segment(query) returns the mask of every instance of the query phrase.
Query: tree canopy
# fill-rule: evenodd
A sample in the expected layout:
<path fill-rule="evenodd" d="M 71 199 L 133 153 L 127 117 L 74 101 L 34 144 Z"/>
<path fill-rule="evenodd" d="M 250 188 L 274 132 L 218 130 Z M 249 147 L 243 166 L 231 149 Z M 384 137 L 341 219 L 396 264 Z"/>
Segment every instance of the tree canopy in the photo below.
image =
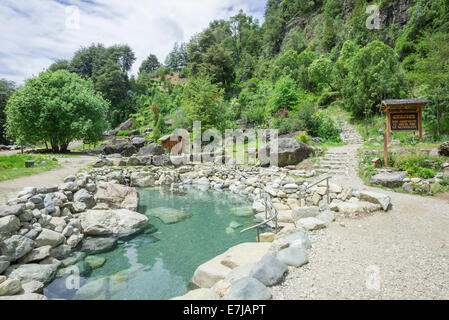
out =
<path fill-rule="evenodd" d="M 55 72 L 47 71 L 34 78 L 28 79 L 23 87 L 15 91 L 8 101 L 6 108 L 7 122 L 6 126 L 8 136 L 19 142 L 34 143 L 41 141 L 50 142 L 53 152 L 65 152 L 70 142 L 78 139 L 87 142 L 95 142 L 101 140 L 103 133 L 108 127 L 106 119 L 109 103 L 96 93 L 92 81 L 82 79 L 75 74 L 64 70 L 60 70 Z"/>

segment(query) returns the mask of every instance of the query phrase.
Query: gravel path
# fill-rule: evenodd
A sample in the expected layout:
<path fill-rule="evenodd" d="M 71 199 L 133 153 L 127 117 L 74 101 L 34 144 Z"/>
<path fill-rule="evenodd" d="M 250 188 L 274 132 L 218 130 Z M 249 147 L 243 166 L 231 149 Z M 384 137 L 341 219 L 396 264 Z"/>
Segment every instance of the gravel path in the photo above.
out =
<path fill-rule="evenodd" d="M 87 167 L 98 159 L 97 157 L 87 156 L 78 156 L 71 158 L 62 158 L 58 159 L 60 165 L 53 170 L 30 176 L 21 177 L 17 179 L 0 182 L 0 204 L 6 203 L 7 200 L 16 196 L 16 194 L 25 188 L 31 186 L 38 187 L 55 185 L 62 183 L 65 177 L 76 173 L 81 169 Z"/>
<path fill-rule="evenodd" d="M 394 208 L 387 213 L 379 212 L 372 215 L 354 219 L 339 217 L 329 228 L 311 233 L 313 247 L 309 253 L 309 264 L 301 268 L 291 269 L 283 284 L 272 288 L 274 299 L 449 299 L 449 203 L 445 198 L 426 197 L 397 193 L 365 186 L 353 168 L 348 176 L 334 176 L 332 182 L 358 189 L 371 190 L 390 195 Z M 355 160 L 358 144 L 329 149 L 335 151 L 352 153 Z"/>

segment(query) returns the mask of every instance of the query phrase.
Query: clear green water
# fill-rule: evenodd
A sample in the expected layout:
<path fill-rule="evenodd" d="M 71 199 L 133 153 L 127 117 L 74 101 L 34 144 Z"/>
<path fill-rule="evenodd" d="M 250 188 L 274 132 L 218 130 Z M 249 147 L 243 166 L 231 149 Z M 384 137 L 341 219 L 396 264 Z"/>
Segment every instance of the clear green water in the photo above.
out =
<path fill-rule="evenodd" d="M 140 199 L 139 212 L 148 215 L 150 223 L 158 230 L 151 234 L 141 234 L 130 240 L 119 242 L 117 249 L 108 253 L 97 255 L 107 258 L 106 263 L 100 268 L 93 271 L 88 278 L 82 278 L 80 292 L 66 289 L 66 277 L 57 279 L 46 288 L 45 293 L 50 299 L 116 299 L 163 300 L 182 295 L 188 292 L 189 281 L 198 266 L 239 243 L 256 241 L 256 230 L 241 234 L 240 230 L 253 224 L 253 217 L 239 217 L 251 212 L 250 203 L 241 197 L 227 192 L 205 191 L 191 188 L 179 193 L 173 193 L 157 189 L 139 189 Z M 151 208 L 167 207 L 185 211 L 192 214 L 191 217 L 175 224 L 165 224 L 158 218 L 149 215 Z M 231 223 L 242 225 L 234 229 L 229 227 Z M 86 290 L 89 286 L 82 288 L 88 283 L 92 288 Z"/>

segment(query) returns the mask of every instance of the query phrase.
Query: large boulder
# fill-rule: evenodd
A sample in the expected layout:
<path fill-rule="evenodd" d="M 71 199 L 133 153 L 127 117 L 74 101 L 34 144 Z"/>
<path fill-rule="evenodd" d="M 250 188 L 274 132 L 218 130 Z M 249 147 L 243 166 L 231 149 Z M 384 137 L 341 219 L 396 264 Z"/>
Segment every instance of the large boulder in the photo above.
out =
<path fill-rule="evenodd" d="M 154 186 L 155 182 L 155 174 L 150 172 L 133 172 L 131 175 L 131 186 L 135 187 L 139 187 L 143 188 L 150 187 Z"/>
<path fill-rule="evenodd" d="M 108 144 L 97 147 L 94 151 L 95 152 L 99 153 L 103 153 L 107 155 L 114 154 L 119 154 L 125 157 L 127 157 L 131 156 L 137 152 L 137 149 L 130 141 L 126 140 L 112 139 Z"/>
<path fill-rule="evenodd" d="M 12 296 L 18 294 L 22 289 L 21 283 L 20 280 L 14 279 L 8 279 L 5 281 L 0 283 L 0 296 Z"/>
<path fill-rule="evenodd" d="M 18 235 L 15 235 L 3 241 L 0 245 L 0 251 L 2 256 L 6 256 L 7 260 L 11 262 L 15 261 L 21 258 L 27 254 L 33 249 L 35 245 L 34 241 L 26 237 Z"/>
<path fill-rule="evenodd" d="M 441 156 L 445 156 L 449 157 L 449 141 L 444 143 L 439 147 L 439 153 Z"/>
<path fill-rule="evenodd" d="M 97 203 L 103 203 L 107 204 L 109 208 L 114 209 L 127 209 L 132 211 L 136 211 L 138 207 L 139 199 L 138 193 L 136 189 L 118 184 L 108 183 L 100 183 L 95 197 Z"/>
<path fill-rule="evenodd" d="M 313 149 L 302 142 L 289 138 L 279 138 L 278 141 L 278 150 L 277 154 L 278 160 L 278 167 L 284 167 L 290 165 L 296 165 L 304 160 L 309 157 L 310 154 L 313 153 Z M 259 153 L 260 159 L 262 165 L 269 165 L 269 157 L 272 156 L 269 146 L 265 146 L 265 150 Z"/>
<path fill-rule="evenodd" d="M 285 274 L 288 270 L 288 266 L 270 254 L 266 254 L 253 268 L 251 271 L 251 277 L 255 278 L 267 286 L 272 286 L 277 284 L 281 282 Z"/>
<path fill-rule="evenodd" d="M 148 221 L 147 217 L 139 213 L 125 209 L 119 209 L 115 210 L 91 210 L 81 213 L 81 225 L 84 234 L 94 236 L 110 236 L 123 237 L 128 236 L 142 230 Z"/>
<path fill-rule="evenodd" d="M 263 283 L 256 279 L 251 277 L 245 277 L 240 279 L 233 282 L 229 293 L 228 300 L 270 300 L 272 296 L 270 291 Z"/>
<path fill-rule="evenodd" d="M 122 123 L 116 128 L 117 131 L 130 130 L 131 130 L 134 124 L 134 120 L 133 119 L 129 119 Z"/>
<path fill-rule="evenodd" d="M 162 155 L 164 154 L 164 150 L 161 146 L 156 143 L 151 143 L 145 147 L 141 148 L 139 152 L 138 151 L 138 156 L 153 156 Z"/>
<path fill-rule="evenodd" d="M 387 212 L 391 205 L 391 199 L 390 197 L 380 193 L 368 191 L 360 191 L 360 200 L 362 200 L 370 202 L 375 204 L 379 204 L 381 205 L 383 210 Z"/>
<path fill-rule="evenodd" d="M 395 172 L 383 172 L 373 176 L 369 181 L 370 184 L 381 185 L 387 187 L 393 188 L 402 186 L 403 184 L 403 180 L 408 176 L 408 172 L 404 171 L 399 171 Z"/>
<path fill-rule="evenodd" d="M 41 282 L 45 284 L 49 283 L 54 277 L 56 273 L 58 266 L 55 264 L 24 264 L 20 265 L 15 265 L 8 268 L 5 274 L 12 279 L 17 279 L 25 283 L 32 281 L 37 281 Z"/>
<path fill-rule="evenodd" d="M 146 141 L 146 139 L 141 137 L 134 137 L 131 141 L 132 144 L 137 148 L 141 148 L 145 145 Z"/>
<path fill-rule="evenodd" d="M 155 166 L 159 166 L 160 167 L 164 166 L 168 166 L 172 164 L 170 157 L 171 156 L 165 155 L 155 155 L 157 156 L 153 156 L 152 160 L 152 164 Z"/>
<path fill-rule="evenodd" d="M 284 249 L 279 252 L 277 258 L 282 262 L 289 266 L 299 267 L 307 263 L 308 263 L 308 257 L 306 252 L 296 247 L 291 247 Z"/>

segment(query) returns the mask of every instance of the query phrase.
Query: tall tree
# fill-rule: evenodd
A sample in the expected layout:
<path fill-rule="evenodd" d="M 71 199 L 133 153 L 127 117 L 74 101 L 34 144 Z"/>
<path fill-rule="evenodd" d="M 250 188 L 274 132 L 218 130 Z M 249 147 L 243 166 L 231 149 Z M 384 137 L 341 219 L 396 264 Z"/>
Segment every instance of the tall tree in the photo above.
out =
<path fill-rule="evenodd" d="M 143 72 L 144 71 L 148 74 L 150 74 L 157 70 L 161 65 L 157 58 L 154 54 L 150 54 L 142 63 L 139 69 L 139 72 Z"/>
<path fill-rule="evenodd" d="M 75 74 L 64 70 L 60 70 L 55 72 L 47 71 L 34 78 L 28 79 L 23 87 L 15 91 L 9 100 L 6 108 L 7 120 L 7 134 L 17 141 L 33 143 L 40 142 L 50 142 L 53 152 L 65 152 L 70 142 L 77 139 L 93 142 L 101 140 L 103 133 L 107 128 L 106 113 L 110 104 L 102 98 L 100 94 L 96 93 L 91 80 L 84 80 Z"/>
<path fill-rule="evenodd" d="M 16 86 L 14 82 L 6 80 L 7 79 L 1 79 L 0 82 L 0 144 L 5 144 L 9 142 L 6 138 L 5 133 L 5 127 L 6 119 L 5 108 L 7 104 L 8 100 L 13 93 L 15 89 Z"/>
<path fill-rule="evenodd" d="M 175 71 L 179 71 L 185 67 L 187 63 L 188 56 L 187 55 L 187 44 L 185 43 L 180 44 L 176 43 L 175 44 L 173 50 L 169 53 L 165 61 L 166 66 Z"/>

